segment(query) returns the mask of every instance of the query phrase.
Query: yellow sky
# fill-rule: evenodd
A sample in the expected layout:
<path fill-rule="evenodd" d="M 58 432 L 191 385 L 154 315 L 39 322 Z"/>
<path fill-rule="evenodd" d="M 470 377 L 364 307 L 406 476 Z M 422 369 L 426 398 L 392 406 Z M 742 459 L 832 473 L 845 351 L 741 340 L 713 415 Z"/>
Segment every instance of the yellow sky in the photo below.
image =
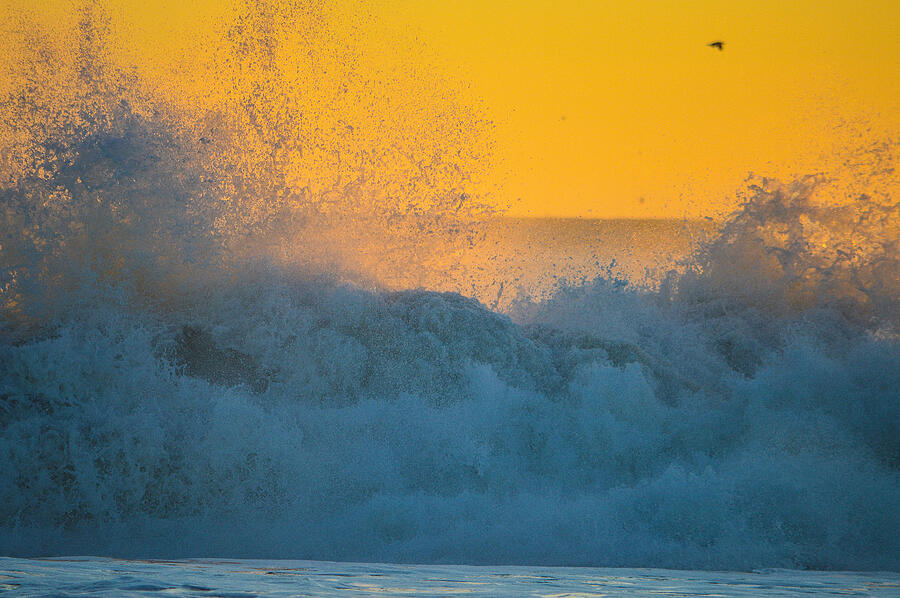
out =
<path fill-rule="evenodd" d="M 367 48 L 363 53 L 377 60 L 411 47 L 422 53 L 397 59 L 425 65 L 406 74 L 424 91 L 414 91 L 416 107 L 393 115 L 397 123 L 372 128 L 374 137 L 398 135 L 397 126 L 420 130 L 401 137 L 420 146 L 441 133 L 414 115 L 445 114 L 450 103 L 424 96 L 447 83 L 434 81 L 440 71 L 467 87 L 462 94 L 495 123 L 493 148 L 502 163 L 488 177 L 502 183 L 497 202 L 510 206 L 512 215 L 600 217 L 671 217 L 715 215 L 734 206 L 734 193 L 749 172 L 783 177 L 826 170 L 842 159 L 843 150 L 900 131 L 900 0 L 696 0 L 692 1 L 462 0 L 341 0 Z M 200 85 L 222 85 L 204 82 L 193 65 L 203 29 L 212 27 L 234 0 L 154 0 L 104 0 L 113 20 L 125 24 L 122 49 L 134 63 L 169 63 L 155 69 Z M 48 21 L 63 20 L 73 5 L 70 0 L 54 0 L 38 11 L 29 0 L 10 0 L 9 7 L 22 6 Z M 433 142 L 432 154 L 465 144 L 464 136 L 449 142 Z M 418 39 L 412 46 L 384 41 L 393 36 Z M 718 38 L 726 43 L 722 53 L 705 45 Z M 337 110 L 324 91 L 321 103 Z M 384 114 L 369 117 L 384 124 Z"/>
<path fill-rule="evenodd" d="M 507 174 L 503 192 L 514 214 L 531 215 L 620 217 L 704 215 L 730 207 L 732 195 L 749 172 L 781 176 L 819 171 L 868 126 L 878 133 L 900 128 L 900 0 L 700 0 L 688 1 L 630 0 L 626 2 L 519 0 L 394 0 L 385 11 L 388 20 L 420 37 L 449 68 L 471 83 L 472 93 L 482 98 L 498 123 L 499 147 Z M 705 45 L 719 38 L 726 43 L 722 53 Z"/>

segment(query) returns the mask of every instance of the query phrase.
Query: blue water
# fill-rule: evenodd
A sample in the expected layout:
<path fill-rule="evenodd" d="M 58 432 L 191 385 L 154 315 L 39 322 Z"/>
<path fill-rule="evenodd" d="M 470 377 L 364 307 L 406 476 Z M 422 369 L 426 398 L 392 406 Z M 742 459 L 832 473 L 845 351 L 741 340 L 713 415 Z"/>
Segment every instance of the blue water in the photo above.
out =
<path fill-rule="evenodd" d="M 70 308 L 37 333 L 2 344 L 3 402 L 0 472 L 0 552 L 12 555 L 85 554 L 167 558 L 207 556 L 418 562 L 719 568 L 804 567 L 835 569 L 896 569 L 900 563 L 898 391 L 900 387 L 900 347 L 895 336 L 835 304 L 767 311 L 725 291 L 701 295 L 702 276 L 670 298 L 603 279 L 536 304 L 520 304 L 512 315 L 493 313 L 470 298 L 425 291 L 375 292 L 321 280 L 255 273 L 254 278 L 164 309 L 136 308 L 116 294 Z"/>
<path fill-rule="evenodd" d="M 900 575 L 893 573 L 812 572 L 781 570 L 763 570 L 752 572 L 687 571 L 652 569 L 613 569 L 542 567 L 485 567 L 434 565 L 399 565 L 305 561 L 190 560 L 180 561 L 131 561 L 87 558 L 35 560 L 0 558 L 0 590 L 15 590 L 17 595 L 92 596 L 154 596 L 165 595 L 249 598 L 256 596 L 438 596 L 461 595 L 479 597 L 567 596 L 572 597 L 662 596 L 757 597 L 832 596 L 891 597 L 900 593 Z"/>

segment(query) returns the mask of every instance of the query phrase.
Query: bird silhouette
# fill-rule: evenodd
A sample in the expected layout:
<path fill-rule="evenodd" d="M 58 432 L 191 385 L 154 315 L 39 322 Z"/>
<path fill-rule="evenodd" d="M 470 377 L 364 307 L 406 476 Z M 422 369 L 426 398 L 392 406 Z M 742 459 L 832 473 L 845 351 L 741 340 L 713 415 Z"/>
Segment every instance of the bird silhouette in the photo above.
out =
<path fill-rule="evenodd" d="M 722 41 L 715 41 L 708 44 L 706 44 L 710 47 L 715 48 L 721 51 L 723 50 L 724 42 Z"/>

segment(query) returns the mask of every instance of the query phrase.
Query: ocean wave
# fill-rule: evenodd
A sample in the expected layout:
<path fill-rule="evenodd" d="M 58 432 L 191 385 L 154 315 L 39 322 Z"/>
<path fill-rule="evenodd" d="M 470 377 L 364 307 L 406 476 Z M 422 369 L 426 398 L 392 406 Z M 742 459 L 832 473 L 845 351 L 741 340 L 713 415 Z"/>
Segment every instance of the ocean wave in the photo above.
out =
<path fill-rule="evenodd" d="M 900 307 L 898 208 L 889 195 L 856 195 L 838 205 L 821 196 L 830 184 L 818 177 L 784 185 L 764 180 L 752 187 L 746 203 L 684 267 L 652 288 L 610 276 L 560 288 L 547 299 L 522 295 L 500 314 L 471 297 L 436 290 L 448 272 L 442 251 L 464 248 L 479 222 L 459 188 L 430 187 L 428 209 L 383 202 L 368 216 L 365 186 L 298 196 L 243 167 L 226 146 L 205 141 L 118 88 L 90 84 L 69 105 L 91 105 L 93 113 L 42 104 L 42 94 L 13 98 L 3 110 L 55 126 L 23 128 L 0 197 L 3 289 L 0 372 L 0 552 L 13 555 L 90 554 L 151 557 L 216 556 L 495 564 L 499 563 L 707 568 L 801 567 L 839 569 L 900 568 Z"/>
<path fill-rule="evenodd" d="M 845 303 L 775 307 L 728 293 L 711 291 L 703 274 L 688 280 L 708 294 L 639 291 L 605 278 L 503 316 L 457 294 L 423 291 L 373 292 L 343 283 L 275 272 L 217 288 L 215 293 L 177 309 L 148 310 L 110 299 L 68 312 L 42 335 L 2 346 L 3 395 L 2 551 L 13 554 L 99 553 L 137 556 L 256 556 L 378 561 L 575 564 L 737 568 L 768 566 L 865 569 L 898 567 L 900 519 L 891 507 L 900 491 L 900 401 L 900 344 L 883 323 L 847 312 Z"/>

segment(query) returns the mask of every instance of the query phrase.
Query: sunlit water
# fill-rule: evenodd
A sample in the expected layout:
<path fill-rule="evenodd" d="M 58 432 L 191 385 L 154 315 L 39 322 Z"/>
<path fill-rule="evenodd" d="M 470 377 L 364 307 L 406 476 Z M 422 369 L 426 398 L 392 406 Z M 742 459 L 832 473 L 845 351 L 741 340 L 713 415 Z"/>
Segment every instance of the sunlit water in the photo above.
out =
<path fill-rule="evenodd" d="M 658 284 L 670 271 L 682 269 L 696 251 L 714 236 L 717 225 L 707 220 L 652 219 L 636 220 L 618 219 L 496 218 L 487 221 L 480 229 L 480 234 L 460 256 L 460 261 L 465 267 L 463 275 L 444 284 L 445 289 L 475 296 L 494 310 L 504 310 L 524 295 L 532 299 L 547 298 L 562 287 L 576 285 L 602 276 L 626 279 L 635 284 L 652 286 Z"/>
<path fill-rule="evenodd" d="M 504 567 L 349 563 L 311 561 L 203 559 L 172 561 L 145 561 L 87 558 L 37 560 L 0 558 L 0 588 L 24 595 L 85 596 L 153 596 L 166 595 L 247 598 L 255 596 L 410 596 L 537 597 L 556 598 L 636 596 L 754 597 L 843 596 L 896 597 L 900 592 L 900 573 L 813 572 L 788 570 L 765 570 L 746 572 L 688 571 L 653 569 L 618 569 L 508 566 Z"/>

